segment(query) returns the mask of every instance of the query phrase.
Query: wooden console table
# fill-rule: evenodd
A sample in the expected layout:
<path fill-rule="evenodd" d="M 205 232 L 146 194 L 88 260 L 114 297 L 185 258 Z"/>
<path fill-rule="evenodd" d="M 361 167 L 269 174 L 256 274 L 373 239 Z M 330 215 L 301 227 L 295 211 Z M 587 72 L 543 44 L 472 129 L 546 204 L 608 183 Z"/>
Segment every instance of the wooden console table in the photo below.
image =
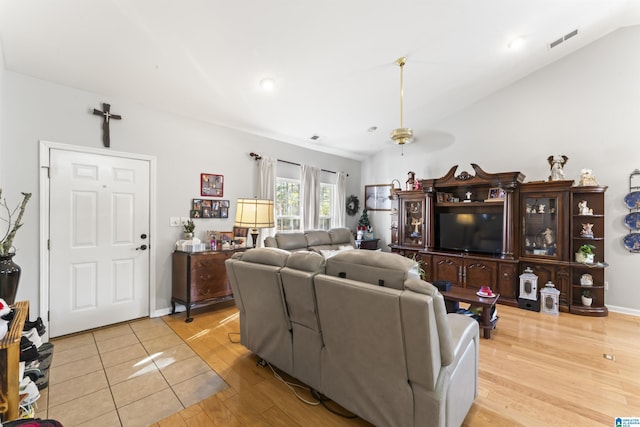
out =
<path fill-rule="evenodd" d="M 19 383 L 20 343 L 24 324 L 29 312 L 29 301 L 17 301 L 13 307 L 16 311 L 13 319 L 10 324 L 10 328 L 0 342 L 0 416 L 4 422 L 19 418 Z"/>
<path fill-rule="evenodd" d="M 500 296 L 499 294 L 491 298 L 485 297 L 481 297 L 476 294 L 477 290 L 472 288 L 451 287 L 449 291 L 440 291 L 445 300 L 468 303 L 474 306 L 478 306 L 482 307 L 482 313 L 479 322 L 480 328 L 484 330 L 483 334 L 484 338 L 489 339 L 491 335 L 491 330 L 495 328 L 498 319 L 497 318 L 491 321 L 491 314 L 492 310 Z"/>
<path fill-rule="evenodd" d="M 174 251 L 172 259 L 172 310 L 171 314 L 175 314 L 175 307 L 176 301 L 186 306 L 186 322 L 192 322 L 191 308 L 197 305 L 202 305 L 231 300 L 233 296 L 226 272 L 225 261 L 232 256 L 235 252 L 244 251 L 245 247 L 240 249 L 214 251 L 192 252 Z"/>

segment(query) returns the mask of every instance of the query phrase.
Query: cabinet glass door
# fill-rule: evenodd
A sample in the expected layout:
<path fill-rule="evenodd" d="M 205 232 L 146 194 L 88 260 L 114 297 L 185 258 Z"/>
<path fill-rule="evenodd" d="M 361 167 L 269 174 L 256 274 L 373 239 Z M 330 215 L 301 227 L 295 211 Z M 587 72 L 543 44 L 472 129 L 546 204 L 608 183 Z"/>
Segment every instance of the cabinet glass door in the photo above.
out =
<path fill-rule="evenodd" d="M 558 210 L 558 197 L 534 197 L 532 196 L 523 198 L 523 222 L 522 226 L 523 230 L 523 249 L 522 254 L 528 256 L 534 256 L 558 258 L 559 254 L 558 245 L 559 219 Z"/>
<path fill-rule="evenodd" d="M 421 200 L 407 200 L 403 201 L 403 229 L 402 244 L 412 246 L 423 246 L 424 242 L 424 200 L 420 199 Z"/>

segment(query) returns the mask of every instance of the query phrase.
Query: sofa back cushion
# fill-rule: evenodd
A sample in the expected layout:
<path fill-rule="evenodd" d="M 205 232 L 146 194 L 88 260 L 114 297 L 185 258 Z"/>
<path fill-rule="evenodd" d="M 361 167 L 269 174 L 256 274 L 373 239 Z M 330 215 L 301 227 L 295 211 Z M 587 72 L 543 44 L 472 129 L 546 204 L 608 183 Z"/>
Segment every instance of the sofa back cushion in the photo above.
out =
<path fill-rule="evenodd" d="M 332 245 L 342 246 L 343 245 L 350 245 L 355 247 L 355 240 L 353 234 L 350 229 L 346 228 L 333 228 L 328 231 L 331 241 Z"/>
<path fill-rule="evenodd" d="M 303 250 L 307 250 L 307 241 L 306 236 L 302 233 L 278 233 L 275 237 L 277 244 L 278 248 L 290 251 Z"/>
<path fill-rule="evenodd" d="M 314 252 L 305 251 L 301 251 L 290 254 L 286 267 L 281 270 L 282 279 L 290 320 L 318 332 L 320 331 L 317 316 L 315 292 L 313 282 L 314 276 L 319 273 L 324 273 L 325 269 L 325 261 L 322 256 Z"/>
<path fill-rule="evenodd" d="M 304 233 L 307 240 L 307 247 L 320 246 L 329 246 L 332 244 L 330 236 L 328 232 L 324 230 L 309 230 Z"/>
<path fill-rule="evenodd" d="M 404 347 L 404 338 L 400 301 L 402 291 L 373 285 L 357 281 L 320 274 L 315 277 L 315 288 L 324 345 L 321 355 L 322 392 L 335 401 L 339 402 L 351 411 L 360 414 L 367 414 L 366 420 L 376 425 L 387 426 L 395 425 L 402 426 L 413 425 L 414 406 L 412 389 L 409 382 Z"/>
<path fill-rule="evenodd" d="M 405 280 L 411 277 L 418 275 L 416 262 L 396 254 L 364 250 L 353 250 L 351 251 L 342 251 L 327 259 L 326 274 L 364 282 L 370 284 L 388 287 L 396 289 L 403 289 Z"/>
<path fill-rule="evenodd" d="M 242 319 L 247 327 L 241 326 L 241 343 L 254 352 L 289 374 L 293 372 L 293 358 L 291 334 L 291 326 L 282 287 L 281 270 L 286 264 L 289 252 L 276 248 L 257 248 L 247 250 L 239 256 L 235 256 L 225 262 L 236 302 L 241 311 Z"/>

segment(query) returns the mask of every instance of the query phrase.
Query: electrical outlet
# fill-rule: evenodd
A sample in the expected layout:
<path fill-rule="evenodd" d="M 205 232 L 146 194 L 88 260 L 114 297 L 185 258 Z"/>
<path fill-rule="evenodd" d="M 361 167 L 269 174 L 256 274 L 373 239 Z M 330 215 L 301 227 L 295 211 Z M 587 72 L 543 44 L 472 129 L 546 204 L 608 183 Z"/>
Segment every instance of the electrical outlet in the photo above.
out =
<path fill-rule="evenodd" d="M 173 227 L 178 227 L 181 225 L 180 222 L 180 217 L 170 217 L 170 226 Z"/>
<path fill-rule="evenodd" d="M 189 220 L 189 217 L 181 217 L 180 220 L 181 225 L 186 225 Z"/>
<path fill-rule="evenodd" d="M 604 284 L 604 290 L 607 291 L 609 290 L 609 285 L 608 281 L 605 281 Z"/>

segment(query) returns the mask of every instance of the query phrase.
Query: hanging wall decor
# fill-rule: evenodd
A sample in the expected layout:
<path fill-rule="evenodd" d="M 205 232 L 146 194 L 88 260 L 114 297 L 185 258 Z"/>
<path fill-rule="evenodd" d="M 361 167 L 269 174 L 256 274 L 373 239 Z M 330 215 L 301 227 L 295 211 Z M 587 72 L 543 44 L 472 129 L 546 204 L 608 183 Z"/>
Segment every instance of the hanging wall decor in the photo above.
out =
<path fill-rule="evenodd" d="M 210 197 L 223 197 L 224 179 L 224 175 L 201 173 L 201 196 Z"/>

